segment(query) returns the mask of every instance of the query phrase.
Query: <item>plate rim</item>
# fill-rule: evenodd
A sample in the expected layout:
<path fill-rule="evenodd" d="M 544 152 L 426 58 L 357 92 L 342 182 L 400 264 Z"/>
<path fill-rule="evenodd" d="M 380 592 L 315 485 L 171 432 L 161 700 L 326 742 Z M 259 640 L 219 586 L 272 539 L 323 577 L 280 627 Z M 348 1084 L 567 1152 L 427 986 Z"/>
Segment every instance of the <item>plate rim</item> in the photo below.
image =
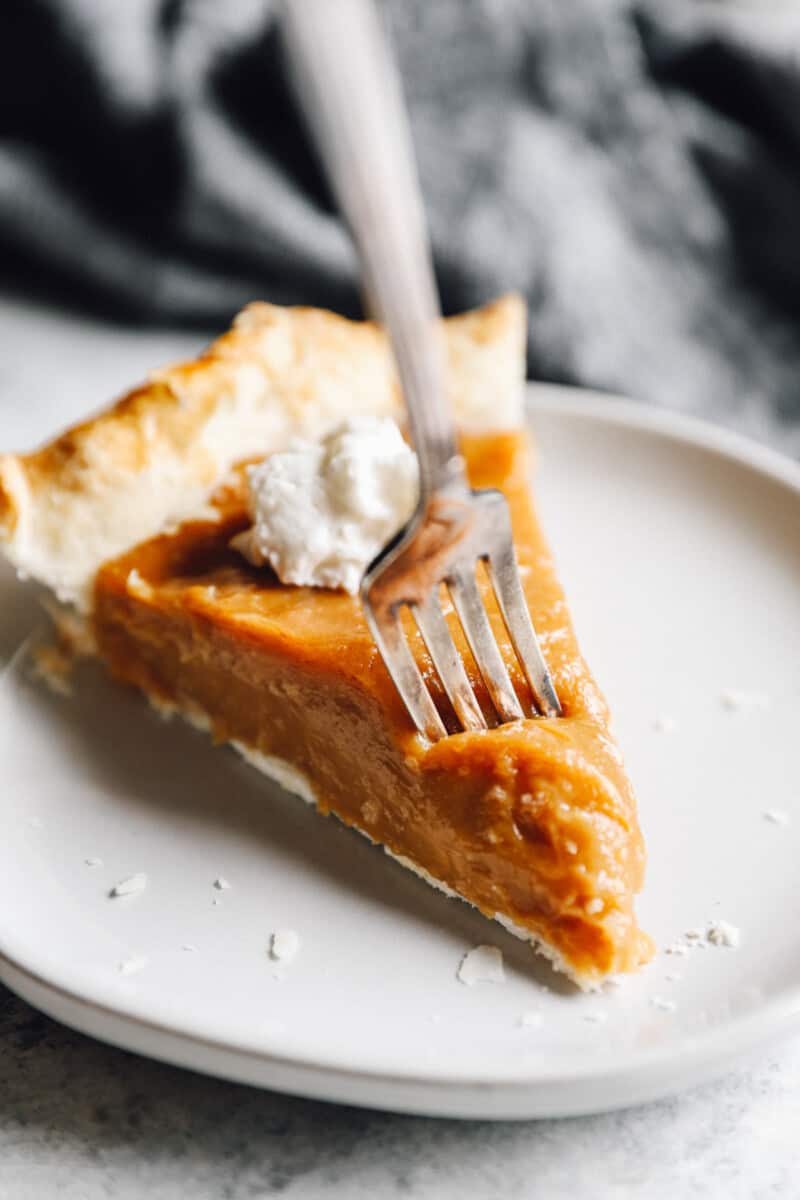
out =
<path fill-rule="evenodd" d="M 0 980 L 23 998 L 70 1027 L 120 1047 L 214 1075 L 306 1096 L 421 1114 L 513 1118 L 608 1111 L 675 1092 L 725 1069 L 728 1065 L 800 1026 L 800 981 L 790 985 L 756 1012 L 736 1017 L 715 1028 L 683 1039 L 680 1044 L 629 1053 L 617 1068 L 605 1056 L 544 1070 L 525 1067 L 492 1075 L 470 1072 L 371 1067 L 298 1054 L 281 1054 L 267 1045 L 221 1038 L 133 1012 L 123 996 L 116 1006 L 88 996 L 27 966 L 19 951 L 9 955 L 0 923 Z M 610 394 L 555 384 L 527 383 L 526 420 L 535 422 L 538 412 L 642 431 L 670 441 L 690 444 L 786 486 L 789 493 L 800 500 L 800 463 L 772 448 L 695 416 L 651 406 Z M 546 1095 L 551 1088 L 567 1092 L 588 1088 L 585 1098 Z M 591 1096 L 597 1087 L 616 1093 L 601 1100 Z M 141 1038 L 154 1037 L 160 1046 L 142 1047 Z M 0 677 L 7 673 L 17 656 L 15 652 L 0 671 Z"/>

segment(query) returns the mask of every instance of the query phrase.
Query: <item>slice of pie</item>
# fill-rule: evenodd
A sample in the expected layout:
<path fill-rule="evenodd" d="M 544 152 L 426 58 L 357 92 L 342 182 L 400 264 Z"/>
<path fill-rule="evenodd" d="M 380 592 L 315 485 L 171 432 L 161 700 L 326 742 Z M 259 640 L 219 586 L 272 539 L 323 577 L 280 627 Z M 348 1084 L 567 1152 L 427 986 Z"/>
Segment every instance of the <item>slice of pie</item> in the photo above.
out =
<path fill-rule="evenodd" d="M 582 987 L 596 987 L 609 975 L 636 969 L 652 951 L 634 916 L 634 897 L 643 882 L 644 854 L 633 794 L 609 728 L 607 707 L 579 652 L 563 596 L 529 496 L 530 450 L 522 424 L 524 308 L 509 296 L 485 308 L 444 322 L 451 395 L 472 485 L 501 488 L 509 500 L 525 592 L 565 715 L 560 720 L 531 719 L 428 743 L 416 732 L 371 640 L 357 599 L 341 591 L 283 585 L 267 568 L 253 568 L 230 543 L 249 523 L 241 463 L 276 451 L 295 433 L 319 437 L 352 413 L 400 415 L 401 407 L 390 353 L 381 330 L 319 311 L 252 304 L 198 361 L 160 372 L 114 407 L 31 455 L 0 459 L 0 534 L 10 561 L 53 591 L 68 613 L 80 613 L 96 650 L 117 678 L 138 686 L 162 709 L 176 710 L 235 745 L 251 763 L 327 813 L 332 812 L 443 892 L 461 897 L 532 944 Z M 412 645 L 447 724 L 453 719 L 419 637 L 410 631 Z M 489 702 L 452 614 L 451 627 L 481 702 Z M 519 696 L 531 711 L 524 680 L 509 656 Z M 491 611 L 498 639 L 505 644 L 502 621 Z"/>

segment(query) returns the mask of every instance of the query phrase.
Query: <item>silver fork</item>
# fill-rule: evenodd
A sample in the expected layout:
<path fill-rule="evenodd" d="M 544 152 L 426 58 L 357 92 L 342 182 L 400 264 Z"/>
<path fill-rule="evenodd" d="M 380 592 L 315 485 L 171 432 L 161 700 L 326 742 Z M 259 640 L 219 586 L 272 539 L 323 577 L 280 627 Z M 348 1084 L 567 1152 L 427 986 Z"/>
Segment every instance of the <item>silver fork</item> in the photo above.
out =
<path fill-rule="evenodd" d="M 410 138 L 399 82 L 371 0 L 285 0 L 284 31 L 302 105 L 359 250 L 368 296 L 391 338 L 420 468 L 420 500 L 412 521 L 369 567 L 360 591 L 367 621 L 384 661 L 418 730 L 433 741 L 447 733 L 406 638 L 401 619 L 402 609 L 409 608 L 461 726 L 470 731 L 488 727 L 441 607 L 441 584 L 445 584 L 500 722 L 517 721 L 525 716 L 493 632 L 478 585 L 477 563 L 486 563 L 502 617 L 540 715 L 560 716 L 560 704 L 535 634 L 520 581 L 506 499 L 497 490 L 470 491 L 443 387 L 443 354 L 437 322 L 440 314 Z"/>

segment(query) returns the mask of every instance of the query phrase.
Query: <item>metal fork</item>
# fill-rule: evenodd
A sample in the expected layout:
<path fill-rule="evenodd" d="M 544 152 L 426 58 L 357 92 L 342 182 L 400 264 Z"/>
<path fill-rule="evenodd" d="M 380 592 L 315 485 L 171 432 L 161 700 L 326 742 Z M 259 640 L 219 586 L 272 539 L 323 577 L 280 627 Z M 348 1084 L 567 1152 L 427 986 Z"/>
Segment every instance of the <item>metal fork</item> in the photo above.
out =
<path fill-rule="evenodd" d="M 359 251 L 369 300 L 390 334 L 420 468 L 420 500 L 412 521 L 369 567 L 362 584 L 361 597 L 368 624 L 387 667 L 418 730 L 433 741 L 447 732 L 407 641 L 400 616 L 405 607 L 411 611 L 460 724 L 466 730 L 486 729 L 487 723 L 449 629 L 439 598 L 445 583 L 500 722 L 522 719 L 525 714 L 496 641 L 477 581 L 477 563 L 486 563 L 502 617 L 540 714 L 555 718 L 562 711 L 532 624 L 519 577 L 507 504 L 501 492 L 470 491 L 443 387 L 443 351 L 438 324 L 440 313 L 409 133 L 398 79 L 371 0 L 286 0 L 283 28 L 302 105 Z"/>

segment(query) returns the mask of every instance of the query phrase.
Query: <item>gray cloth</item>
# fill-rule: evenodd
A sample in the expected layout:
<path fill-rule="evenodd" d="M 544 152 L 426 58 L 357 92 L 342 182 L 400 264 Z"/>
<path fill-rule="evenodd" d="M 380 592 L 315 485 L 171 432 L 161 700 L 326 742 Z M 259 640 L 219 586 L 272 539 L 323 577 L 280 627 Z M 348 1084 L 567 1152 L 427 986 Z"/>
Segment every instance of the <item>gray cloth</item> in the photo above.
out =
<path fill-rule="evenodd" d="M 389 0 L 383 5 L 405 80 L 445 310 L 469 308 L 510 287 L 524 291 L 530 304 L 529 370 L 535 377 L 599 387 L 727 420 L 800 454 L 800 13 L 788 6 L 568 0 Z M 20 286 L 129 320 L 218 327 L 253 297 L 360 311 L 354 255 L 303 131 L 281 53 L 274 4 L 249 0 L 6 0 L 0 55 L 0 244 L 5 276 Z"/>

